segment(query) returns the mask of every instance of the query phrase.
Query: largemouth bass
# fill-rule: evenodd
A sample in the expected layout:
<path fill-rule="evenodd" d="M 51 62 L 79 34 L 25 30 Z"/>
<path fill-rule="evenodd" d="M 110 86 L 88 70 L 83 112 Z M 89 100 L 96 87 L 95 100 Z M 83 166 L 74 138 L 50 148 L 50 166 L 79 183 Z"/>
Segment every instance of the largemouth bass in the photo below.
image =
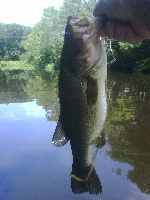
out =
<path fill-rule="evenodd" d="M 73 193 L 79 193 L 88 192 L 92 194 L 99 194 L 102 190 L 101 183 L 93 165 L 95 154 L 92 159 L 92 146 L 96 144 L 98 138 L 102 138 L 101 133 L 102 133 L 107 111 L 106 94 L 107 64 L 107 57 L 105 48 L 99 38 L 98 31 L 100 24 L 99 18 L 88 18 L 88 17 L 81 19 L 69 17 L 67 23 L 65 31 L 64 42 L 61 58 L 59 81 L 60 114 L 58 122 L 52 141 L 55 146 L 62 146 L 66 144 L 69 139 L 70 141 L 73 158 L 71 177 L 71 185 Z"/>

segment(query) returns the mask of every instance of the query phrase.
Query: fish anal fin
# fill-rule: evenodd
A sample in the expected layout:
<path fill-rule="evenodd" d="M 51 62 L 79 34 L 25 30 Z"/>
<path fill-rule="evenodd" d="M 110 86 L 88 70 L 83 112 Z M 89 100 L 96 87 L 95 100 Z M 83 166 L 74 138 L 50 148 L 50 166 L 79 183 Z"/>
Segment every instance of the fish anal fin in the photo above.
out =
<path fill-rule="evenodd" d="M 64 130 L 62 126 L 61 120 L 59 118 L 54 134 L 52 140 L 53 145 L 57 147 L 60 147 L 65 145 L 68 141 L 68 140 L 65 134 Z"/>
<path fill-rule="evenodd" d="M 96 103 L 97 102 L 98 94 L 98 87 L 97 80 L 90 76 L 88 76 L 87 79 L 87 87 L 86 91 L 87 103 L 90 105 L 92 105 Z"/>

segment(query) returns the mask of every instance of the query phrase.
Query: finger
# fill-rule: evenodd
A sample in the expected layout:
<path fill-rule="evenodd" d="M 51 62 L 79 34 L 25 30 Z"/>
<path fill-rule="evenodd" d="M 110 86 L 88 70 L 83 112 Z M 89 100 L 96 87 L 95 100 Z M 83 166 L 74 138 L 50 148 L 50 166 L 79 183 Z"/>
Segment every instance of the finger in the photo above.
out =
<path fill-rule="evenodd" d="M 138 43 L 145 39 L 146 38 L 143 38 L 138 34 L 135 33 L 133 29 L 132 29 L 130 25 L 125 24 L 117 23 L 113 21 L 108 21 L 105 27 L 105 36 L 106 36 L 113 39 L 117 40 L 121 42 Z"/>
<path fill-rule="evenodd" d="M 115 39 L 116 39 L 115 34 L 115 22 L 111 21 L 109 21 L 106 23 L 105 30 L 105 35 L 110 38 Z"/>
<path fill-rule="evenodd" d="M 125 38 L 126 28 L 124 24 L 121 24 L 119 23 L 115 25 L 114 32 L 115 39 L 119 41 L 125 42 Z"/>
<path fill-rule="evenodd" d="M 108 37 L 112 39 L 118 40 L 118 41 L 122 42 L 137 43 L 141 42 L 145 39 L 146 39 L 145 35 L 143 35 L 143 36 L 135 32 L 132 27 L 128 24 L 123 24 L 110 20 L 106 23 L 105 27 L 101 27 L 98 31 L 98 36 L 105 37 L 107 36 Z"/>
<path fill-rule="evenodd" d="M 101 27 L 101 29 L 100 27 L 97 33 L 97 36 L 100 37 L 106 37 L 105 29 Z"/>
<path fill-rule="evenodd" d="M 142 40 L 146 39 L 150 39 L 150 29 L 149 31 L 148 27 L 142 26 L 144 25 L 138 22 L 132 22 L 132 24 L 131 25 L 134 31 L 137 35 L 139 35 Z"/>
<path fill-rule="evenodd" d="M 142 38 L 137 34 L 136 34 L 129 24 L 122 24 L 118 23 L 117 25 L 116 23 L 115 30 L 115 39 L 122 42 L 137 43 L 141 42 L 142 40 Z"/>
<path fill-rule="evenodd" d="M 125 32 L 125 41 L 131 43 L 137 43 L 142 42 L 143 38 L 142 38 L 137 34 L 136 34 L 130 26 L 127 26 Z"/>

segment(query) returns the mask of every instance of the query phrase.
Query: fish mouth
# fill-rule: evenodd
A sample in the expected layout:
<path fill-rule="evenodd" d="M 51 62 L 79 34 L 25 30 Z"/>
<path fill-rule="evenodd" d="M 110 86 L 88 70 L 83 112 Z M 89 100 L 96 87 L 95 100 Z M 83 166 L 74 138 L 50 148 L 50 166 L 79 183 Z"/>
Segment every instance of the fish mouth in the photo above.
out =
<path fill-rule="evenodd" d="M 69 45 L 67 47 L 68 51 L 67 49 L 68 55 L 67 53 L 68 61 L 68 70 L 72 72 L 74 75 L 79 76 L 87 76 L 90 72 L 91 70 L 95 69 L 96 66 L 100 59 L 101 51 L 101 43 L 99 35 L 99 31 L 98 31 L 101 25 L 101 21 L 99 17 L 86 17 L 81 19 L 72 17 L 69 16 L 68 19 L 65 34 L 65 38 L 67 41 Z"/>
<path fill-rule="evenodd" d="M 84 55 L 85 53 L 85 52 L 88 48 L 91 43 L 95 45 L 97 44 L 97 39 L 98 41 L 99 37 L 98 31 L 101 25 L 100 21 L 101 22 L 99 17 L 85 17 L 81 19 L 77 18 L 76 18 L 69 16 L 68 18 L 68 22 L 67 22 L 70 26 L 70 34 L 72 34 L 77 42 L 80 48 L 82 49 Z"/>

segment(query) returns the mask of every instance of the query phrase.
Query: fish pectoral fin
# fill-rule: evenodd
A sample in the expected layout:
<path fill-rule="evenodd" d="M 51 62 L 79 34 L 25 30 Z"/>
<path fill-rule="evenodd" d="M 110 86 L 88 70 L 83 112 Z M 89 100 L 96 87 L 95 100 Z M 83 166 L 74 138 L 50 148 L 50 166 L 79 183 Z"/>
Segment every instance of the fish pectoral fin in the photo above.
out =
<path fill-rule="evenodd" d="M 53 145 L 57 147 L 59 147 L 63 146 L 67 143 L 69 139 L 68 140 L 63 129 L 62 124 L 60 119 L 59 118 L 54 134 L 52 140 Z"/>
<path fill-rule="evenodd" d="M 100 149 L 105 145 L 107 141 L 104 131 L 102 131 L 98 137 L 97 137 L 92 141 L 90 143 L 91 147 L 93 145 L 98 148 Z"/>
<path fill-rule="evenodd" d="M 97 80 L 90 76 L 88 76 L 87 79 L 87 87 L 86 91 L 87 103 L 90 105 L 92 105 L 96 103 L 97 102 L 98 94 L 98 87 Z"/>
<path fill-rule="evenodd" d="M 96 147 L 101 149 L 106 143 L 107 141 L 107 139 L 106 139 L 104 131 L 103 130 L 101 134 L 97 139 L 97 143 Z"/>

